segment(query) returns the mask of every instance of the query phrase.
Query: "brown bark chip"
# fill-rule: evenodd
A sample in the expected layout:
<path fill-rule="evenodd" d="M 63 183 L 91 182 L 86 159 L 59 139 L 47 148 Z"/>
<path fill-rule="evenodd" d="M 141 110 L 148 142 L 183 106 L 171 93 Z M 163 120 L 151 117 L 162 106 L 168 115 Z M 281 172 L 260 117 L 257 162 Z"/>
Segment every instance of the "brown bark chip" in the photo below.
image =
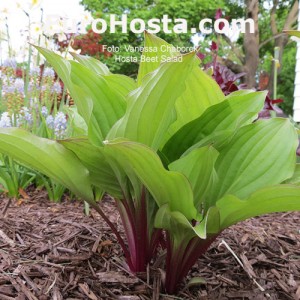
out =
<path fill-rule="evenodd" d="M 35 300 L 124 299 L 133 300 L 142 299 L 146 300 L 155 299 L 213 299 L 300 299 L 300 212 L 276 214 L 251 219 L 225 230 L 203 257 L 198 260 L 181 286 L 176 296 L 165 295 L 162 286 L 163 276 L 159 276 L 165 260 L 163 256 L 160 262 L 155 264 L 156 270 L 151 267 L 147 273 L 137 277 L 126 270 L 122 251 L 110 229 L 93 209 L 90 216 L 83 215 L 83 203 L 66 201 L 56 204 L 45 199 L 42 191 L 25 192 L 30 196 L 20 204 L 13 200 L 7 207 L 8 199 L 0 197 L 0 212 L 6 211 L 0 217 L 0 300 Z M 107 197 L 101 204 L 103 209 L 123 235 L 122 226 L 113 201 Z M 242 262 L 243 268 L 226 247 L 218 247 L 223 239 Z M 188 282 L 193 277 L 200 277 L 204 279 L 202 284 L 189 286 Z"/>

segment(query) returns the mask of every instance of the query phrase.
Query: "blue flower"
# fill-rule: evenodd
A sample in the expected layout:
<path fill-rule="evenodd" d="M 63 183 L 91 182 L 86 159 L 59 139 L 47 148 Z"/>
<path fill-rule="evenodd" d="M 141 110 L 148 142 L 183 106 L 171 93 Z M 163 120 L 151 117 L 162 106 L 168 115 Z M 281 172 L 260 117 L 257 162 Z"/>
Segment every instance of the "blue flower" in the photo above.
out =
<path fill-rule="evenodd" d="M 56 81 L 51 88 L 52 93 L 61 94 L 62 90 L 60 83 Z"/>
<path fill-rule="evenodd" d="M 30 76 L 38 76 L 40 73 L 40 68 L 38 67 L 31 67 L 29 72 Z"/>
<path fill-rule="evenodd" d="M 55 117 L 54 122 L 54 131 L 57 138 L 62 138 L 64 137 L 67 126 L 67 120 L 65 114 L 61 112 L 58 112 Z"/>
<path fill-rule="evenodd" d="M 23 123 L 23 121 L 24 121 L 31 125 L 33 123 L 33 119 L 31 114 L 28 108 L 24 106 L 20 111 L 21 116 L 20 116 L 18 121 L 21 123 Z"/>
<path fill-rule="evenodd" d="M 14 83 L 14 90 L 18 93 L 23 95 L 24 93 L 24 83 L 23 79 L 19 78 L 17 78 Z"/>
<path fill-rule="evenodd" d="M 46 120 L 46 124 L 48 128 L 53 129 L 54 127 L 54 119 L 52 115 L 48 115 L 50 116 L 47 116 Z"/>
<path fill-rule="evenodd" d="M 53 69 L 48 67 L 47 66 L 44 70 L 43 75 L 44 77 L 48 77 L 53 78 L 55 77 L 55 73 Z"/>
<path fill-rule="evenodd" d="M 11 120 L 9 116 L 8 112 L 3 112 L 0 119 L 0 128 L 1 128 L 11 127 L 12 125 L 11 124 Z"/>
<path fill-rule="evenodd" d="M 3 67 L 9 67 L 15 69 L 16 69 L 17 65 L 17 61 L 13 58 L 8 58 L 4 60 L 2 64 Z"/>
<path fill-rule="evenodd" d="M 46 106 L 42 106 L 41 108 L 41 112 L 42 116 L 46 118 L 48 115 L 48 110 Z"/>

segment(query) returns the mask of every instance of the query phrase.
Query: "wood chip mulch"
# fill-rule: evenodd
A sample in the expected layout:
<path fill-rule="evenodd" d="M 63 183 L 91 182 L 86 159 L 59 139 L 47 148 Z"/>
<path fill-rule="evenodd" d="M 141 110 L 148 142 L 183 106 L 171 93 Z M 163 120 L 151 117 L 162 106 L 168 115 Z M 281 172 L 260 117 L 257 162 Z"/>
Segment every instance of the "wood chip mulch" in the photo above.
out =
<path fill-rule="evenodd" d="M 165 295 L 161 288 L 161 278 L 164 274 L 160 269 L 150 271 L 137 277 L 126 270 L 122 252 L 109 228 L 95 211 L 91 211 L 90 216 L 84 216 L 82 203 L 75 201 L 65 201 L 56 204 L 48 201 L 45 192 L 31 192 L 29 199 L 14 201 L 7 207 L 8 198 L 0 197 L 0 300 L 34 300 L 117 299 L 121 300 L 158 299 L 300 299 L 300 212 L 274 214 L 252 219 L 234 226 L 224 231 L 205 255 L 195 265 L 176 296 Z M 102 201 L 101 205 L 108 216 L 122 230 L 121 223 L 112 200 L 108 198 Z"/>

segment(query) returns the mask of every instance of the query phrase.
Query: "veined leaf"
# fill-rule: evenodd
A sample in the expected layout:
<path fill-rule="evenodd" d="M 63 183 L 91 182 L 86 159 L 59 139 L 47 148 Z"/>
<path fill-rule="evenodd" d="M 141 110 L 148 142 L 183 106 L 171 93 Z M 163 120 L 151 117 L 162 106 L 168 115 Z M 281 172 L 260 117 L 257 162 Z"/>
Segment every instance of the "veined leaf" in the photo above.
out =
<path fill-rule="evenodd" d="M 90 70 L 85 66 L 75 62 L 68 61 L 55 53 L 46 49 L 40 47 L 36 47 L 53 67 L 68 89 L 77 106 L 79 114 L 83 117 L 88 126 L 88 135 L 95 145 L 101 145 L 101 142 L 105 139 L 106 135 L 114 123 L 124 115 L 126 105 L 125 98 L 119 93 L 112 89 L 104 78 L 104 77 Z"/>
<path fill-rule="evenodd" d="M 284 183 L 286 183 L 296 185 L 300 185 L 300 164 L 298 163 L 295 168 L 293 176 L 285 181 Z"/>
<path fill-rule="evenodd" d="M 215 167 L 219 179 L 211 196 L 214 201 L 222 197 L 226 194 L 233 194 L 240 198 L 245 198 L 258 189 L 271 185 L 278 184 L 291 177 L 294 172 L 296 156 L 295 154 L 298 143 L 297 134 L 292 124 L 286 119 L 274 118 L 267 120 L 263 120 L 243 127 L 238 130 L 233 138 L 222 150 L 216 162 Z"/>
<path fill-rule="evenodd" d="M 193 201 L 193 195 L 191 187 L 185 176 L 180 173 L 166 170 L 163 166 L 157 154 L 150 148 L 139 143 L 127 141 L 112 141 L 106 143 L 104 148 L 105 152 L 112 157 L 119 165 L 121 170 L 133 173 L 138 177 L 141 182 L 149 191 L 156 201 L 159 207 L 165 204 L 168 204 L 171 210 L 180 212 L 185 215 L 188 220 L 197 219 L 197 211 L 194 206 Z"/>
<path fill-rule="evenodd" d="M 171 136 L 186 124 L 199 117 L 203 114 L 205 110 L 211 106 L 221 102 L 225 99 L 225 97 L 222 91 L 216 82 L 209 76 L 201 70 L 199 66 L 195 66 L 189 75 L 186 81 L 186 89 L 182 95 L 177 99 L 175 104 L 177 117 L 176 121 L 172 124 L 168 130 L 168 138 Z"/>
<path fill-rule="evenodd" d="M 131 78 L 127 76 L 120 74 L 112 74 L 110 75 L 104 76 L 105 79 L 108 83 L 111 89 L 114 90 L 121 95 L 126 98 L 130 92 L 131 92 L 138 87 L 135 81 Z"/>
<path fill-rule="evenodd" d="M 57 182 L 63 185 L 87 201 L 93 201 L 93 195 L 89 178 L 88 170 L 85 168 L 74 154 L 56 141 L 46 139 L 38 137 L 24 130 L 16 128 L 0 128 L 0 149 L 1 153 L 7 154 L 21 163 L 34 169 L 52 178 Z"/>
<path fill-rule="evenodd" d="M 123 97 L 127 97 L 128 93 L 137 88 L 137 85 L 135 81 L 131 78 L 127 76 L 119 74 L 112 74 L 107 67 L 107 66 L 97 59 L 93 58 L 94 57 L 80 55 L 75 53 L 71 53 L 74 58 L 81 64 L 85 66 L 92 71 L 97 74 L 103 76 L 109 85 L 111 89 L 112 89 L 118 93 L 120 93 Z"/>
<path fill-rule="evenodd" d="M 161 65 L 162 57 L 166 58 L 170 58 L 175 57 L 180 55 L 171 44 L 169 44 L 165 41 L 154 35 L 150 34 L 145 30 L 144 50 L 142 54 L 146 59 L 140 63 L 137 80 L 139 86 L 140 86 L 144 77 L 148 74 L 155 70 Z M 158 50 L 153 52 L 149 50 Z"/>
<path fill-rule="evenodd" d="M 111 140 L 117 137 L 124 137 L 130 140 L 145 144 L 156 150 L 158 149 L 164 137 L 166 131 L 170 125 L 174 120 L 174 104 L 176 100 L 185 89 L 184 84 L 188 74 L 195 64 L 197 59 L 194 52 L 184 56 L 182 62 L 170 62 L 162 64 L 158 69 L 147 76 L 140 87 L 131 93 L 128 97 L 128 104 L 125 116 L 117 122 L 108 135 L 107 139 Z"/>
<path fill-rule="evenodd" d="M 71 135 L 72 137 L 79 136 L 87 135 L 88 131 L 87 125 L 84 120 L 78 112 L 76 107 L 74 106 L 72 107 L 64 107 L 64 112 L 66 112 L 69 118 L 69 121 L 71 129 L 72 130 Z"/>
<path fill-rule="evenodd" d="M 214 167 L 214 165 L 219 153 L 211 146 L 207 146 L 193 150 L 187 155 L 175 161 L 169 165 L 169 169 L 173 171 L 177 171 L 185 175 L 188 179 L 192 187 L 194 195 L 194 203 L 197 209 L 201 211 L 201 203 L 205 202 L 206 195 L 212 186 L 216 179 L 216 173 Z"/>
<path fill-rule="evenodd" d="M 206 239 L 208 234 L 217 234 L 220 230 L 220 215 L 218 207 L 210 207 L 205 217 L 197 225 L 193 226 L 189 220 L 181 213 L 177 211 L 171 211 L 167 203 L 159 208 L 155 218 L 155 227 L 164 229 L 168 230 L 174 241 L 175 248 L 181 244 L 185 240 L 187 244 L 192 238 L 196 236 L 202 239 Z"/>
<path fill-rule="evenodd" d="M 175 105 L 177 118 L 175 122 L 171 125 L 165 138 L 166 140 L 180 128 L 187 123 L 197 118 L 210 106 L 223 101 L 225 97 L 217 83 L 209 76 L 202 71 L 196 63 L 185 81 L 186 89 L 176 101 Z M 170 58 L 180 56 L 180 52 L 177 52 L 175 47 L 154 35 L 145 32 L 145 48 L 143 55 L 148 61 L 141 62 L 140 65 L 138 77 L 138 84 L 141 85 L 142 80 L 145 76 L 158 68 L 161 63 L 162 59 Z M 151 52 L 150 49 L 155 49 L 158 51 Z"/>
<path fill-rule="evenodd" d="M 71 80 L 73 84 L 81 88 L 85 97 L 91 100 L 93 105 L 92 113 L 95 119 L 98 124 L 98 130 L 100 130 L 102 138 L 105 138 L 107 134 L 113 125 L 123 116 L 125 112 L 126 104 L 124 97 L 123 97 L 109 86 L 104 77 L 98 76 L 87 68 L 86 67 L 74 62 L 70 62 L 71 66 Z M 84 99 L 80 100 L 84 102 Z M 99 145 L 101 143 L 95 143 Z"/>
<path fill-rule="evenodd" d="M 221 219 L 221 228 L 224 229 L 234 224 L 252 217 L 259 216 L 264 214 L 277 212 L 296 211 L 300 210 L 300 188 L 297 186 L 284 184 L 261 189 L 252 194 L 249 198 L 242 200 L 232 195 L 227 195 L 218 200 L 216 204 L 220 211 Z"/>
<path fill-rule="evenodd" d="M 71 52 L 71 55 L 81 64 L 85 66 L 92 71 L 99 75 L 110 75 L 111 73 L 107 67 L 107 66 L 97 59 L 96 59 L 92 57 Z"/>
<path fill-rule="evenodd" d="M 195 144 L 197 148 L 212 143 L 213 143 L 216 148 L 216 143 L 224 141 L 224 137 L 227 138 L 238 127 L 254 120 L 261 109 L 263 108 L 266 92 L 255 92 L 251 93 L 247 93 L 232 95 L 225 100 L 208 108 L 201 116 L 185 125 L 170 138 L 164 147 L 162 151 L 171 162 L 177 159 L 185 152 L 189 149 L 192 150 Z M 227 134 L 223 135 L 226 130 Z M 218 132 L 222 132 L 219 135 Z"/>
<path fill-rule="evenodd" d="M 80 138 L 75 138 L 58 141 L 62 145 L 74 153 L 88 170 L 90 174 L 90 179 L 92 184 L 100 188 L 114 197 L 118 198 L 118 199 L 122 198 L 122 191 L 117 179 L 114 173 L 106 159 L 105 155 L 103 153 L 103 148 L 95 146 L 85 137 Z"/>

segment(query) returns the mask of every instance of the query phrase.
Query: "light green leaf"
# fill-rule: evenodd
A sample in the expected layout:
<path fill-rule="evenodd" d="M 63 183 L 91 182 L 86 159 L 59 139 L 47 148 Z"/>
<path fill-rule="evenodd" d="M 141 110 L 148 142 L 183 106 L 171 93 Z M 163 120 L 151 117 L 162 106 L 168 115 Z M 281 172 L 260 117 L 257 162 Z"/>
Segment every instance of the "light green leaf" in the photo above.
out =
<path fill-rule="evenodd" d="M 69 122 L 71 130 L 71 136 L 80 136 L 87 135 L 88 130 L 87 125 L 84 120 L 79 114 L 76 107 L 74 106 L 70 107 L 64 107 L 64 112 L 66 112 L 69 118 Z"/>
<path fill-rule="evenodd" d="M 194 145 L 198 148 L 205 145 L 213 143 L 215 148 L 217 147 L 216 143 L 222 144 L 225 140 L 229 140 L 228 137 L 240 126 L 249 123 L 255 119 L 259 111 L 263 108 L 266 92 L 253 92 L 234 95 L 228 97 L 222 102 L 209 107 L 201 116 L 185 125 L 170 138 L 164 147 L 162 151 L 171 162 L 177 159 L 185 152 L 189 149 L 191 151 Z"/>
<path fill-rule="evenodd" d="M 160 66 L 162 59 L 167 60 L 165 59 L 175 57 L 180 55 L 173 46 L 160 38 L 145 31 L 144 48 L 142 55 L 145 59 L 140 63 L 139 68 L 137 80 L 139 86 L 140 86 L 144 77 L 148 74 L 155 70 Z M 157 50 L 155 51 L 149 51 L 151 50 Z"/>
<path fill-rule="evenodd" d="M 128 93 L 137 88 L 137 85 L 135 81 L 131 78 L 127 76 L 119 74 L 112 74 L 107 67 L 107 66 L 97 59 L 96 59 L 92 57 L 80 55 L 75 53 L 71 53 L 76 60 L 81 64 L 85 66 L 92 71 L 97 74 L 103 76 L 108 83 L 110 87 L 111 88 L 122 95 L 124 97 L 128 95 Z"/>
<path fill-rule="evenodd" d="M 206 282 L 205 278 L 201 277 L 194 277 L 192 278 L 191 278 L 188 282 L 186 286 L 188 288 L 197 287 L 202 285 L 206 285 L 207 284 L 207 280 Z"/>
<path fill-rule="evenodd" d="M 224 229 L 232 225 L 249 218 L 269 213 L 292 211 L 300 211 L 300 188 L 297 186 L 284 184 L 261 189 L 252 194 L 249 198 L 242 200 L 232 195 L 227 195 L 218 200 L 216 204 L 220 211 L 221 219 L 221 228 Z"/>
<path fill-rule="evenodd" d="M 258 189 L 270 185 L 278 184 L 292 176 L 294 172 L 296 156 L 295 154 L 298 143 L 297 134 L 292 124 L 286 119 L 275 118 L 267 120 L 262 120 L 243 127 L 239 129 L 234 137 L 222 150 L 215 164 L 215 168 L 219 179 L 217 183 L 214 187 L 214 191 L 211 196 L 214 202 L 226 194 L 233 194 L 240 198 L 245 198 Z"/>
<path fill-rule="evenodd" d="M 176 132 L 182 127 L 186 124 L 199 117 L 203 114 L 206 109 L 215 104 L 222 102 L 225 98 L 224 94 L 217 83 L 209 76 L 201 70 L 199 66 L 195 66 L 192 71 L 188 76 L 186 83 L 186 89 L 184 93 L 177 99 L 175 104 L 176 108 L 177 117 L 176 121 L 172 124 L 168 130 L 168 137 L 172 136 Z"/>
<path fill-rule="evenodd" d="M 92 71 L 99 75 L 110 75 L 111 73 L 106 65 L 97 59 L 94 58 L 86 55 L 82 55 L 75 53 L 71 52 L 71 55 L 81 64 L 85 66 Z"/>
<path fill-rule="evenodd" d="M 101 142 L 105 139 L 106 135 L 114 123 L 123 116 L 126 106 L 125 98 L 119 93 L 110 87 L 108 83 L 103 76 L 93 72 L 83 65 L 72 61 L 68 61 L 55 53 L 46 49 L 39 47 L 36 48 L 44 55 L 47 60 L 53 67 L 59 76 L 64 82 L 76 104 L 79 113 L 84 119 L 88 126 L 88 135 L 95 145 L 101 145 Z"/>
<path fill-rule="evenodd" d="M 110 87 L 118 93 L 122 95 L 126 100 L 126 98 L 130 92 L 131 92 L 138 87 L 135 81 L 131 78 L 127 76 L 120 74 L 112 74 L 110 75 L 104 76 Z"/>
<path fill-rule="evenodd" d="M 211 146 L 206 146 L 194 150 L 187 155 L 175 161 L 169 165 L 169 169 L 173 171 L 177 171 L 185 175 L 189 181 L 192 187 L 194 195 L 194 203 L 199 212 L 201 209 L 201 204 L 205 201 L 207 192 L 209 191 L 213 184 L 216 179 L 216 173 L 214 169 L 214 165 L 216 160 L 218 156 L 218 152 Z"/>
<path fill-rule="evenodd" d="M 92 184 L 100 188 L 114 197 L 118 198 L 122 198 L 122 191 L 117 179 L 114 173 L 106 159 L 106 157 L 103 152 L 103 148 L 95 146 L 89 142 L 89 141 L 85 136 L 80 138 L 75 138 L 62 140 L 58 142 L 74 153 L 88 170 L 90 174 L 90 179 Z"/>
<path fill-rule="evenodd" d="M 38 46 L 34 46 L 47 60 L 50 64 L 55 70 L 59 77 L 69 89 L 70 81 L 70 73 L 71 69 L 70 62 L 59 55 L 50 50 Z"/>
<path fill-rule="evenodd" d="M 107 139 L 112 139 L 118 137 L 124 137 L 136 142 L 140 142 L 156 150 L 158 149 L 164 137 L 166 131 L 170 125 L 174 120 L 174 105 L 176 100 L 185 89 L 184 84 L 187 76 L 197 60 L 194 52 L 184 56 L 182 62 L 170 62 L 162 64 L 158 69 L 150 74 L 138 89 L 132 92 L 128 98 L 128 104 L 126 112 L 123 118 L 117 122 L 109 134 Z"/>
<path fill-rule="evenodd" d="M 93 195 L 90 182 L 88 170 L 84 167 L 75 155 L 70 151 L 55 141 L 38 137 L 24 130 L 16 128 L 0 128 L 0 152 L 8 155 L 19 162 L 36 170 L 46 175 L 68 188 L 74 193 L 87 201 L 93 201 Z"/>
<path fill-rule="evenodd" d="M 109 86 L 109 85 L 103 76 L 98 76 L 93 72 L 84 66 L 74 62 L 70 62 L 71 66 L 71 80 L 73 84 L 79 87 L 83 91 L 82 95 L 86 97 L 80 101 L 84 101 L 86 98 L 92 101 L 92 113 L 98 126 L 97 125 L 96 131 L 100 130 L 101 135 L 104 139 L 113 125 L 123 116 L 125 112 L 126 104 L 124 97 Z M 97 141 L 94 141 L 95 144 L 100 145 Z M 94 135 L 98 135 L 97 131 Z"/>
<path fill-rule="evenodd" d="M 106 154 L 110 155 L 114 161 L 118 163 L 120 169 L 125 171 L 128 174 L 133 173 L 149 191 L 156 201 L 159 207 L 165 204 L 169 205 L 171 210 L 181 212 L 188 220 L 197 219 L 197 212 L 193 203 L 193 194 L 189 183 L 185 176 L 180 173 L 166 170 L 163 166 L 157 154 L 150 148 L 142 144 L 128 141 L 112 141 L 106 143 L 104 149 Z"/>
<path fill-rule="evenodd" d="M 170 127 L 168 130 L 168 135 L 166 139 L 170 136 L 185 124 L 198 117 L 211 105 L 221 102 L 225 98 L 218 84 L 209 76 L 202 71 L 198 65 L 200 60 L 196 63 L 185 81 L 186 89 L 181 96 L 177 99 L 175 104 L 177 117 L 175 122 Z M 143 55 L 147 61 L 141 62 L 140 65 L 138 77 L 138 84 L 141 85 L 142 80 L 145 76 L 158 68 L 162 61 L 168 58 L 173 58 L 181 55 L 180 52 L 177 52 L 175 47 L 154 35 L 145 32 L 145 43 Z M 152 52 L 148 50 L 152 50 L 156 49 L 156 51 Z"/>
<path fill-rule="evenodd" d="M 293 176 L 285 181 L 284 183 L 292 184 L 296 185 L 300 185 L 300 164 L 298 163 L 295 168 Z"/>
<path fill-rule="evenodd" d="M 169 231 L 169 233 L 173 238 L 175 245 L 175 247 L 182 243 L 184 240 L 187 242 L 191 239 L 196 236 L 202 239 L 206 239 L 208 235 L 215 234 L 220 231 L 220 218 L 219 209 L 216 207 L 210 207 L 206 215 L 199 223 L 194 226 L 191 223 L 181 212 L 171 210 L 168 204 L 166 204 L 160 207 L 156 215 L 155 222 L 155 227 L 164 229 Z"/>

